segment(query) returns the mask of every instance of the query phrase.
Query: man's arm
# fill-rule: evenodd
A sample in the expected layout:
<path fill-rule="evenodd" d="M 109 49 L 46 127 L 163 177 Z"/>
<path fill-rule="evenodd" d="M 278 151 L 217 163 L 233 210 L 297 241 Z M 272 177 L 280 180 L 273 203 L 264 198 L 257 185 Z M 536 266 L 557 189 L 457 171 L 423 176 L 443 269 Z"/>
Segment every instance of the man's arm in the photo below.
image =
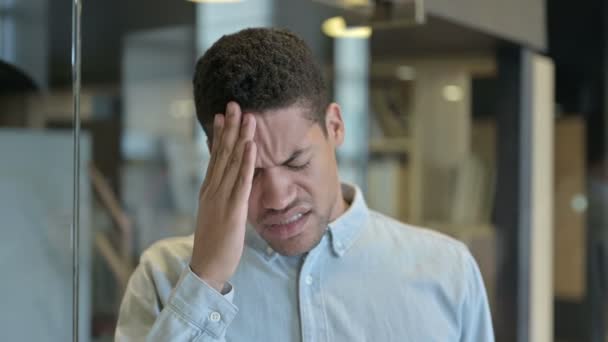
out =
<path fill-rule="evenodd" d="M 461 342 L 494 342 L 494 337 L 491 315 L 486 292 L 482 277 L 476 262 L 471 254 L 467 250 L 465 263 L 466 289 L 466 295 L 463 307 Z"/>
<path fill-rule="evenodd" d="M 199 194 L 199 206 L 191 260 L 174 289 L 164 288 L 160 284 L 166 275 L 158 266 L 163 264 L 163 260 L 154 260 L 154 253 L 148 253 L 148 257 L 142 257 L 142 261 L 130 280 L 122 303 L 116 335 L 116 341 L 223 341 L 227 327 L 238 311 L 228 298 L 219 293 L 229 286 L 227 282 L 236 270 L 244 250 L 245 229 L 256 156 L 256 146 L 253 140 L 256 122 L 252 114 L 243 115 L 237 102 L 229 102 L 225 114 L 216 114 L 213 129 L 213 140 L 210 144 L 211 156 L 204 181 Z M 167 292 L 171 293 L 165 307 L 160 307 L 159 298 L 166 298 Z"/>
<path fill-rule="evenodd" d="M 166 276 L 163 272 L 155 271 L 154 256 L 148 256 L 144 254 L 140 263 L 129 281 L 122 303 L 115 335 L 115 341 L 119 342 L 128 341 L 223 341 L 227 328 L 239 310 L 231 303 L 234 291 L 231 287 L 225 295 L 219 293 L 199 278 L 188 268 L 183 271 L 179 281 L 173 290 L 167 288 L 166 284 L 158 284 L 153 279 Z M 164 308 L 160 302 L 160 298 L 165 297 L 164 291 L 171 292 L 168 300 Z"/>

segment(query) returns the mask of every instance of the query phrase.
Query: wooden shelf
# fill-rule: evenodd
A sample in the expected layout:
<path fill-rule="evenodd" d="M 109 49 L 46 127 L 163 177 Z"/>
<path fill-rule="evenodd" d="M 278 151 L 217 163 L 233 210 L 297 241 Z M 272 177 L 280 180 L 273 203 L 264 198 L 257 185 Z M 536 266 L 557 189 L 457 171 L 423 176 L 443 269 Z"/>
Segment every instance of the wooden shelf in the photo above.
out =
<path fill-rule="evenodd" d="M 369 148 L 370 153 L 379 154 L 409 154 L 411 150 L 411 139 L 402 137 L 396 138 L 389 138 L 373 139 L 370 141 Z"/>

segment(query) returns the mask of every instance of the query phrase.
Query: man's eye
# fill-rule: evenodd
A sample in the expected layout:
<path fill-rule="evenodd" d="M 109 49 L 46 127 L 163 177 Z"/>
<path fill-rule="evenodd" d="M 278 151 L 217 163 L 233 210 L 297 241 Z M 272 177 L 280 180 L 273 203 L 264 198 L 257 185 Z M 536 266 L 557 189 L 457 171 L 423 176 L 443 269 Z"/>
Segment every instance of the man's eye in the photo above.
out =
<path fill-rule="evenodd" d="M 288 168 L 292 170 L 299 171 L 297 170 L 302 170 L 306 168 L 310 165 L 310 161 L 304 164 L 300 165 L 287 165 Z"/>

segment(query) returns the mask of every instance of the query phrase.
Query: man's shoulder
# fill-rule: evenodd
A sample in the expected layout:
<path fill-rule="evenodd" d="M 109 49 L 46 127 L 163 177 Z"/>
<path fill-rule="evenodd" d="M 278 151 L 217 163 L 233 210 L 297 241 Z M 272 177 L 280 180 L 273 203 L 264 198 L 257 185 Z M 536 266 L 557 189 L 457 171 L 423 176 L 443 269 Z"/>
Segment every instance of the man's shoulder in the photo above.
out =
<path fill-rule="evenodd" d="M 388 258 L 399 260 L 404 265 L 409 265 L 416 268 L 420 267 L 430 272 L 448 275 L 468 272 L 473 258 L 468 248 L 463 242 L 437 231 L 408 224 L 374 211 L 370 211 L 371 228 L 367 239 L 369 244 L 375 246 L 374 250 L 379 251 L 380 255 L 384 255 Z"/>
<path fill-rule="evenodd" d="M 468 249 L 465 244 L 458 240 L 435 230 L 416 226 L 405 223 L 378 212 L 370 210 L 370 220 L 372 228 L 372 234 L 383 236 L 390 239 L 394 243 L 400 245 L 404 249 L 403 247 L 416 247 L 416 249 L 426 249 L 430 248 L 433 252 L 443 251 L 450 254 L 456 253 L 457 254 L 468 253 Z"/>
<path fill-rule="evenodd" d="M 386 258 L 386 264 L 398 265 L 401 270 L 401 274 L 407 275 L 408 279 L 419 279 L 435 283 L 458 298 L 462 298 L 466 284 L 471 278 L 471 273 L 474 268 L 475 262 L 473 257 L 468 248 L 463 242 L 437 231 L 407 224 L 382 214 L 372 211 L 370 214 L 371 226 L 367 240 L 370 247 L 375 251 L 378 256 Z"/>
<path fill-rule="evenodd" d="M 193 239 L 193 235 L 186 236 L 173 237 L 160 240 L 149 246 L 142 254 L 140 258 L 140 264 L 148 265 L 152 265 L 156 268 L 159 268 L 163 271 L 167 271 L 173 269 L 177 266 L 183 266 L 189 262 L 192 253 Z"/>

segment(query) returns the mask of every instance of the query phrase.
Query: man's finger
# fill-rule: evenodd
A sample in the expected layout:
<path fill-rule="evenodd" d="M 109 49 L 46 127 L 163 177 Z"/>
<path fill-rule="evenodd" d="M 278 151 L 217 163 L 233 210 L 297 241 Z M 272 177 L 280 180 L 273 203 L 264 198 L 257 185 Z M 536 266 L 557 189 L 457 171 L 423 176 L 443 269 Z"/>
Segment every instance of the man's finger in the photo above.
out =
<path fill-rule="evenodd" d="M 244 156 L 243 156 L 246 144 L 253 139 L 255 133 L 256 121 L 254 115 L 250 114 L 243 115 L 242 125 L 237 143 L 224 173 L 222 183 L 220 187 L 226 191 L 232 193 L 236 183 L 238 182 L 239 172 Z"/>
<path fill-rule="evenodd" d="M 214 163 L 214 177 L 211 182 L 219 186 L 226 171 L 226 168 L 232 156 L 235 145 L 240 132 L 241 120 L 241 113 L 239 105 L 234 102 L 229 102 L 227 106 L 227 111 L 224 120 L 223 131 L 217 151 L 215 151 L 216 155 L 216 159 Z"/>
<path fill-rule="evenodd" d="M 242 203 L 248 201 L 251 191 L 255 168 L 255 164 L 257 153 L 257 147 L 254 141 L 251 140 L 246 143 L 237 181 L 232 194 L 232 198 L 238 202 Z"/>
<path fill-rule="evenodd" d="M 212 135 L 213 133 L 212 141 L 210 145 L 210 159 L 207 167 L 207 171 L 204 182 L 202 187 L 205 188 L 208 186 L 210 181 L 214 174 L 213 169 L 214 171 L 215 162 L 217 158 L 217 152 L 220 141 L 222 134 L 224 123 L 224 114 L 217 114 L 214 116 L 213 129 Z"/>

